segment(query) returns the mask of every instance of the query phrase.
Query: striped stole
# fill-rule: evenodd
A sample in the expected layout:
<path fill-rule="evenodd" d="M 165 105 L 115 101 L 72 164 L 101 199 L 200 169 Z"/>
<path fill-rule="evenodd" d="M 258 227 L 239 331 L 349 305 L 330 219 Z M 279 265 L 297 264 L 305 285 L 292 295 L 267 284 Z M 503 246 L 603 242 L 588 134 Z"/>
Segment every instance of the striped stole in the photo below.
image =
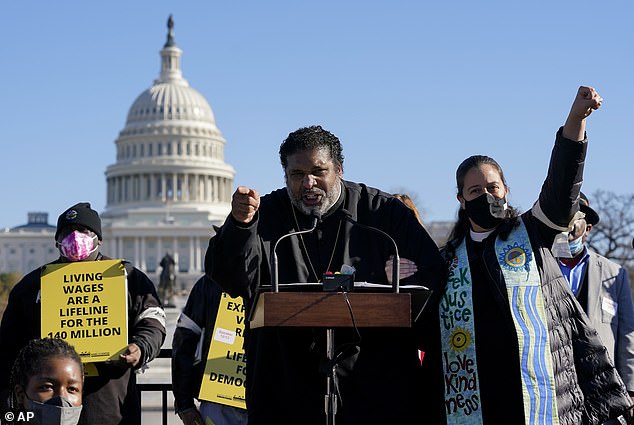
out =
<path fill-rule="evenodd" d="M 496 255 L 504 278 L 510 307 L 518 339 L 520 368 L 526 425 L 559 425 L 554 378 L 546 316 L 539 274 L 524 222 L 520 219 L 520 225 L 511 232 L 507 241 L 496 239 L 495 244 Z M 443 367 L 445 390 L 445 410 L 448 424 L 463 425 L 482 425 L 482 410 L 475 352 L 476 341 L 471 280 L 465 241 L 458 247 L 451 266 L 447 286 L 439 307 L 441 330 Z"/>

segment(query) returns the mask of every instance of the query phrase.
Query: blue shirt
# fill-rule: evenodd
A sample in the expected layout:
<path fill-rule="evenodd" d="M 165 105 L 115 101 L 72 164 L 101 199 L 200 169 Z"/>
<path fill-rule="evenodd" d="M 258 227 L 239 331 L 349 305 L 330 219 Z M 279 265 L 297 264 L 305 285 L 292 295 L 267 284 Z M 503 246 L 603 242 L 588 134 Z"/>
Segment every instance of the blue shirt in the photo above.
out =
<path fill-rule="evenodd" d="M 587 265 L 588 260 L 589 256 L 588 251 L 585 247 L 584 249 L 584 253 L 581 259 L 576 265 L 572 266 L 565 264 L 560 260 L 558 262 L 562 273 L 568 282 L 574 295 L 577 296 L 578 293 L 581 286 Z"/>

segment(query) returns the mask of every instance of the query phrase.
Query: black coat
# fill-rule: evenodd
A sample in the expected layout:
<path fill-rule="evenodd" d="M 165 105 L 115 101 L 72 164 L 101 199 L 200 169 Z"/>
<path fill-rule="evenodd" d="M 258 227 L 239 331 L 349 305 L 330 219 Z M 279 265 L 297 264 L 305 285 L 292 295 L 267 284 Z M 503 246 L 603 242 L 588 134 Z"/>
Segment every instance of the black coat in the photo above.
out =
<path fill-rule="evenodd" d="M 400 256 L 416 262 L 419 272 L 409 280 L 432 288 L 439 284 L 444 274 L 442 260 L 435 244 L 409 208 L 388 194 L 361 184 L 344 181 L 341 198 L 311 234 L 287 238 L 280 243 L 277 250 L 280 283 L 317 282 L 326 271 L 339 271 L 344 263 L 356 268 L 356 281 L 387 283 L 384 267 L 393 250 L 389 242 L 379 235 L 346 222 L 339 210 L 346 209 L 356 221 L 379 228 L 389 234 L 397 243 Z M 246 399 L 250 425 L 265 424 L 321 424 L 325 423 L 324 402 L 326 379 L 320 368 L 325 359 L 325 328 L 275 328 L 246 329 L 245 340 L 248 363 Z M 337 421 L 340 425 L 365 424 L 405 423 L 412 417 L 423 417 L 420 408 L 420 389 L 417 332 L 411 328 L 377 329 L 362 328 L 360 350 L 356 361 L 350 361 L 340 369 L 339 388 L 342 403 L 339 407 Z M 255 219 L 246 227 L 238 224 L 229 216 L 220 230 L 211 240 L 205 259 L 206 272 L 230 294 L 244 296 L 248 305 L 260 284 L 270 284 L 270 256 L 275 242 L 290 231 L 309 228 L 310 218 L 292 207 L 286 189 L 280 189 L 261 198 L 260 207 Z M 343 347 L 356 341 L 352 329 L 335 329 L 335 347 Z"/>
<path fill-rule="evenodd" d="M 546 225 L 536 217 L 534 208 L 520 217 L 525 223 L 539 272 L 547 319 L 553 367 L 558 413 L 561 425 L 600 424 L 623 413 L 632 404 L 625 388 L 596 331 L 571 292 L 551 251 L 552 244 L 559 231 Z M 467 250 L 472 277 L 476 348 L 482 412 L 484 423 L 523 423 L 524 416 L 519 367 L 519 353 L 516 333 L 506 293 L 506 287 L 494 247 L 495 238 L 499 235 L 504 238 L 517 223 L 516 219 L 503 223 L 483 242 L 475 243 L 467 236 Z M 539 208 L 554 225 L 565 227 L 578 209 L 578 201 L 587 144 L 564 139 L 559 131 L 553 150 L 549 169 L 539 197 Z M 430 423 L 445 423 L 442 367 L 438 303 L 434 301 L 425 312 L 425 359 L 423 363 L 425 388 L 424 400 Z M 447 250 L 442 250 L 448 260 L 454 255 Z M 437 301 L 444 291 L 439 291 L 434 295 Z"/>
<path fill-rule="evenodd" d="M 222 289 L 204 274 L 195 284 L 191 290 L 181 316 L 185 316 L 187 319 L 180 317 L 173 336 L 171 365 L 173 390 L 177 413 L 195 406 L 194 399 L 198 398 L 206 363 L 206 355 L 209 349 L 222 294 Z M 202 356 L 199 362 L 195 364 L 196 351 L 201 337 L 203 338 L 201 352 Z M 188 319 L 197 325 L 197 328 L 183 323 Z"/>

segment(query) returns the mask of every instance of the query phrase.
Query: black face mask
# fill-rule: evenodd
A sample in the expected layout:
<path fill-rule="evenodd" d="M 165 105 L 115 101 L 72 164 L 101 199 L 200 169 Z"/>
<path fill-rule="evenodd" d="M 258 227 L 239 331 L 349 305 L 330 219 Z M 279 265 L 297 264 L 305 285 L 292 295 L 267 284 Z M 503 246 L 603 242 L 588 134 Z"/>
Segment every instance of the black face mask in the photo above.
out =
<path fill-rule="evenodd" d="M 33 412 L 34 416 L 32 422 L 39 425 L 75 425 L 79 422 L 82 406 L 75 407 L 68 399 L 60 396 L 56 396 L 44 402 L 32 400 L 26 396 L 27 402 L 26 406 L 27 412 Z"/>
<path fill-rule="evenodd" d="M 470 201 L 465 201 L 465 211 L 468 217 L 476 224 L 484 229 L 493 229 L 506 217 L 507 205 L 505 198 L 497 198 L 487 193 L 485 193 Z"/>

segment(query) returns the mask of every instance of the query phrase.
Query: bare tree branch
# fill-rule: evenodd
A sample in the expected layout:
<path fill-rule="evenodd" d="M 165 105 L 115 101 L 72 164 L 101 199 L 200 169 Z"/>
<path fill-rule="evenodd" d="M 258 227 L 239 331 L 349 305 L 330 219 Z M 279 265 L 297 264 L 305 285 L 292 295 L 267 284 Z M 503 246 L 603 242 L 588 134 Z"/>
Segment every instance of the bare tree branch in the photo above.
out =
<path fill-rule="evenodd" d="M 634 194 L 627 194 L 619 195 L 609 191 L 597 190 L 592 195 L 590 205 L 598 214 L 601 220 L 592 228 L 587 241 L 589 247 L 600 254 L 623 266 L 629 270 L 630 275 L 634 277 L 634 250 L 632 246 L 632 239 L 634 235 Z"/>

